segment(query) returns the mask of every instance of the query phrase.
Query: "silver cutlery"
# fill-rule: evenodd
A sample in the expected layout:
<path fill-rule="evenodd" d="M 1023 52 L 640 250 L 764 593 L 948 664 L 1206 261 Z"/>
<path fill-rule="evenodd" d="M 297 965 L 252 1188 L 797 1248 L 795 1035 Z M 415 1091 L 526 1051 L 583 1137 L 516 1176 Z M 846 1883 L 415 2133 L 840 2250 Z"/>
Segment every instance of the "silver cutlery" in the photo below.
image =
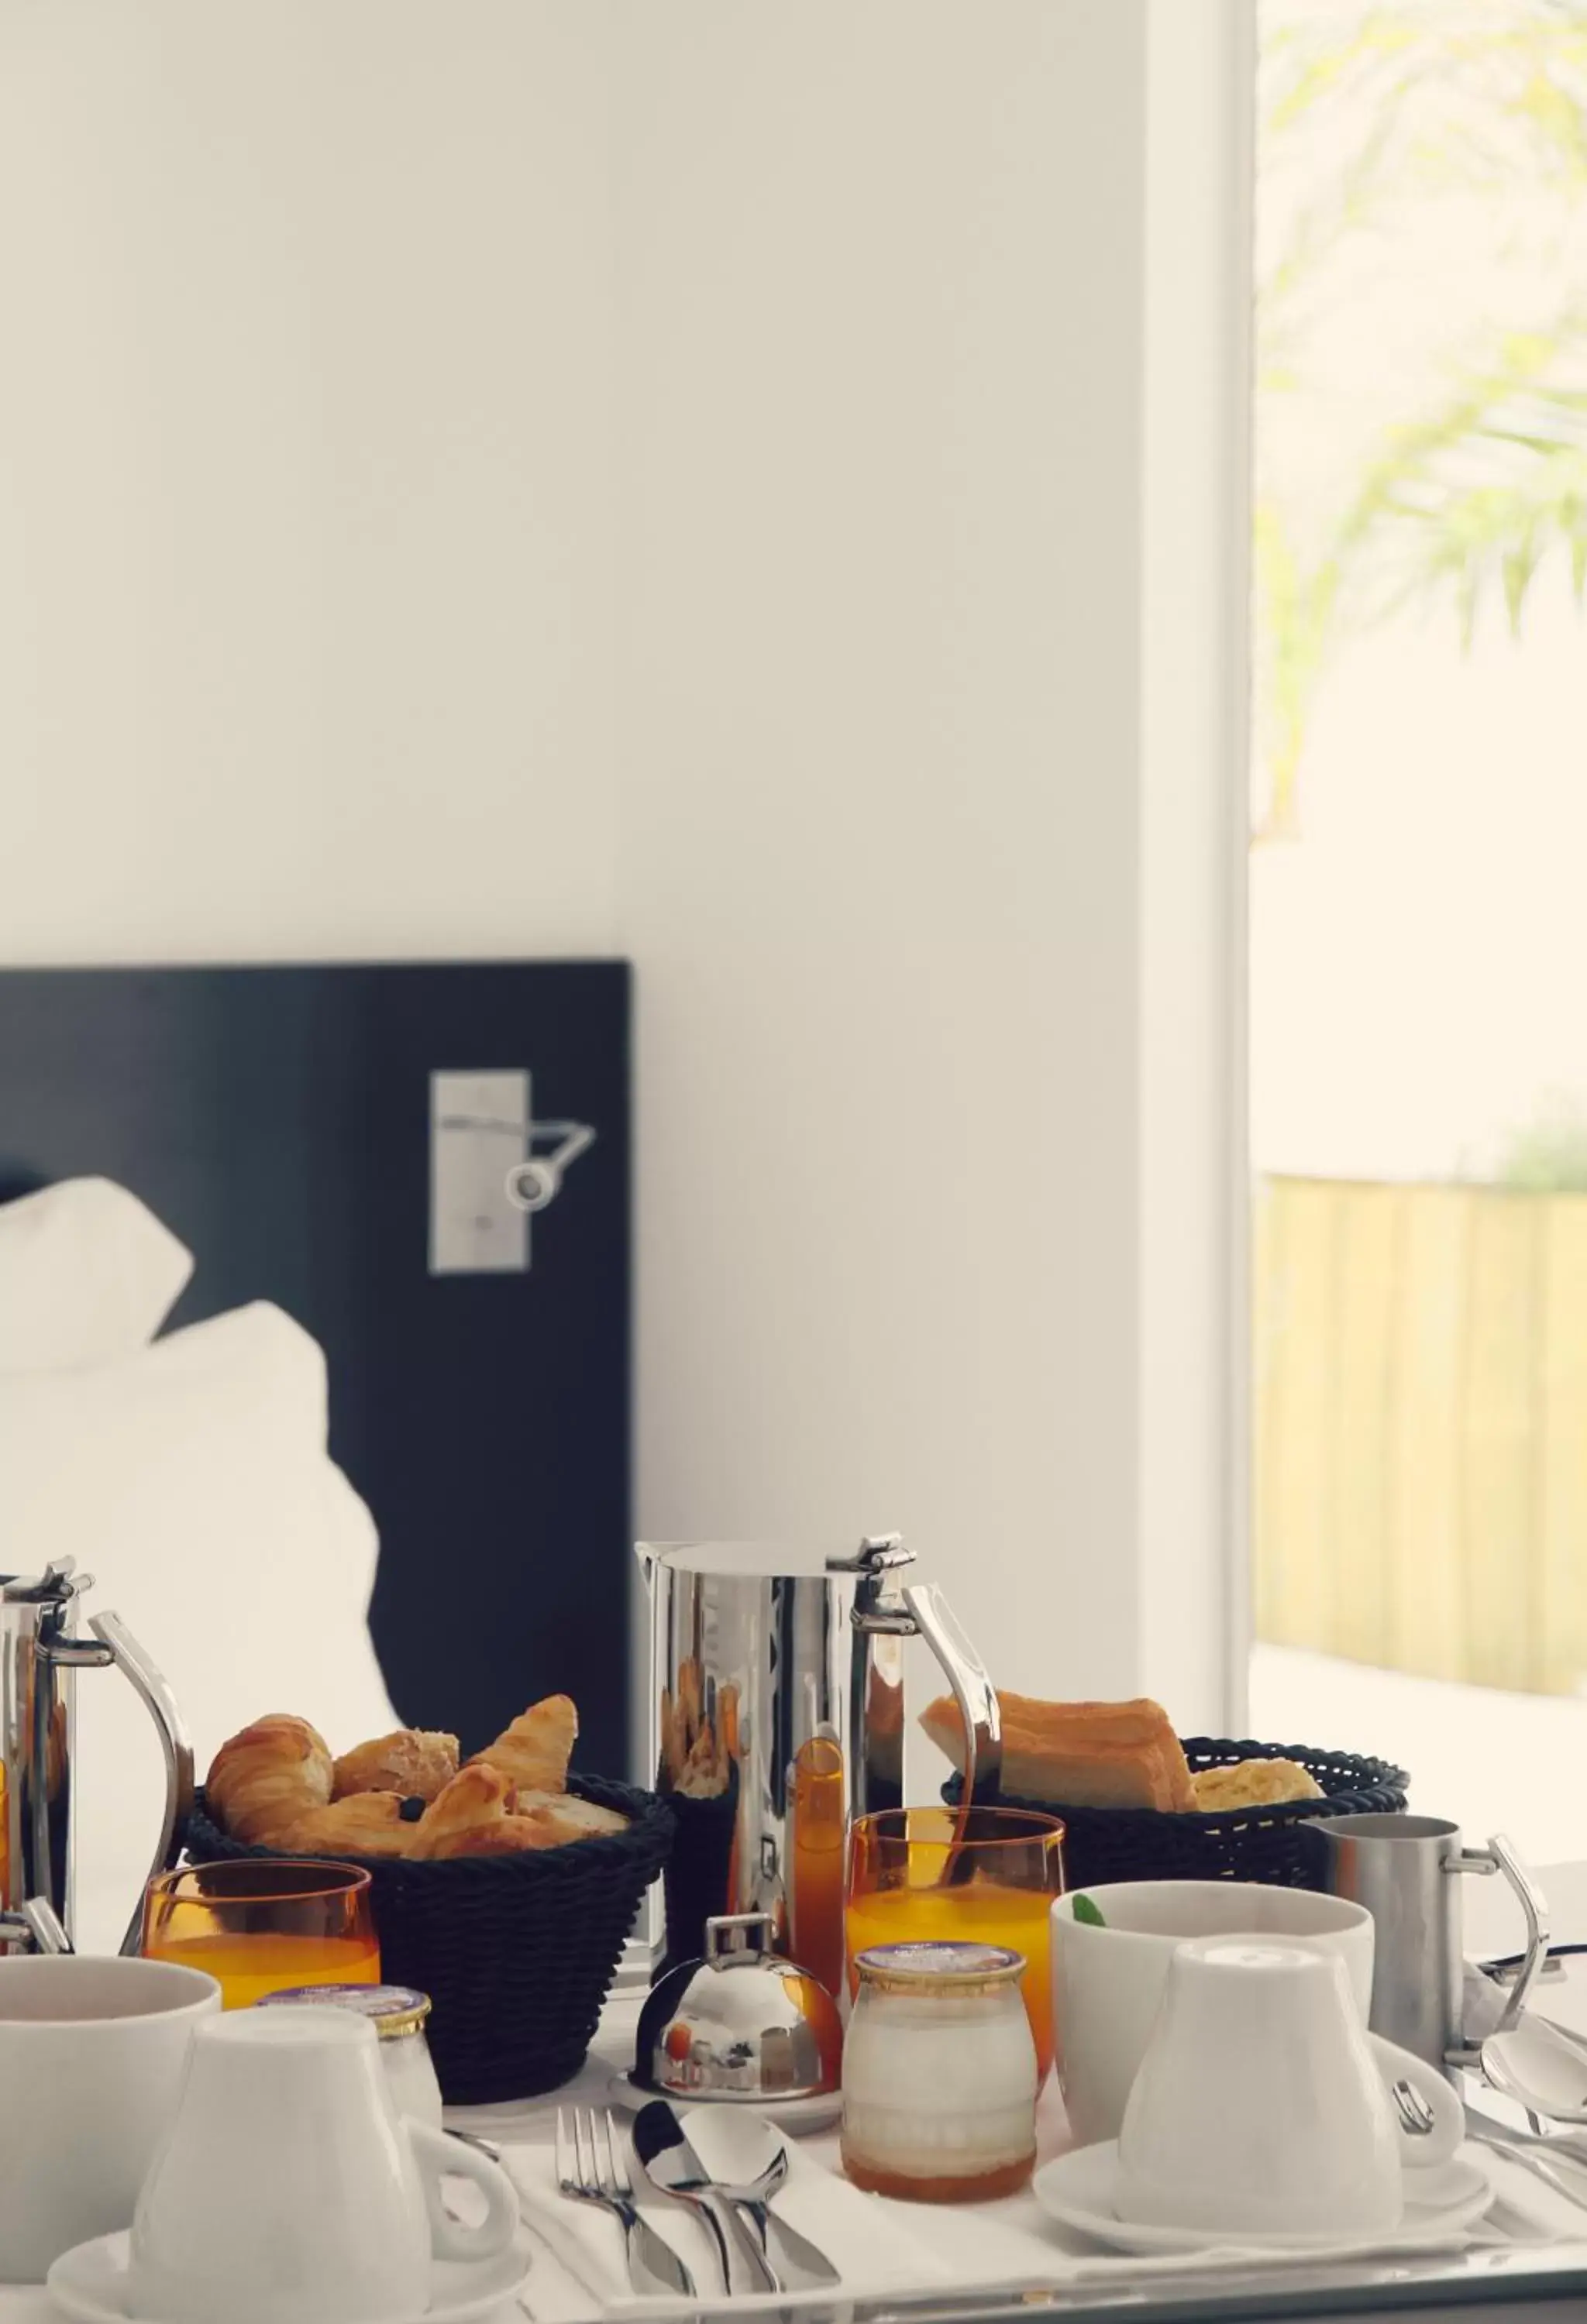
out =
<path fill-rule="evenodd" d="M 1400 2079 L 1392 2085 L 1392 2093 L 1402 2124 L 1409 2135 L 1419 2137 L 1430 2135 L 1435 2126 L 1435 2117 L 1429 2103 L 1419 2090 L 1407 2080 Z"/>
<path fill-rule="evenodd" d="M 1578 2207 L 1587 2209 L 1587 2157 L 1573 2152 L 1558 2138 L 1512 2128 L 1467 2105 L 1466 2111 L 1466 2135 L 1476 2143 L 1501 2153 Z"/>
<path fill-rule="evenodd" d="M 632 2290 L 644 2296 L 668 2292 L 695 2298 L 696 2287 L 690 2271 L 632 2204 L 633 2190 L 621 2136 L 609 2108 L 601 2122 L 593 2108 L 574 2107 L 570 2135 L 564 2109 L 558 2107 L 556 2128 L 556 2168 L 559 2190 L 564 2197 L 598 2206 L 617 2218 L 623 2231 L 625 2258 Z"/>
<path fill-rule="evenodd" d="M 713 2238 L 727 2294 L 755 2293 L 779 2290 L 770 2264 L 735 2209 L 728 2202 L 690 2144 L 669 2102 L 653 2099 L 638 2113 L 632 2126 L 635 2152 L 649 2178 L 660 2190 L 692 2206 Z"/>
<path fill-rule="evenodd" d="M 1498 2091 L 1521 2104 L 1536 2126 L 1549 2119 L 1581 2120 L 1587 2107 L 1587 2065 L 1578 2038 L 1546 2020 L 1531 2016 L 1510 2034 L 1491 2034 L 1480 2045 L 1482 2075 Z M 1529 2049 L 1535 2052 L 1529 2062 L 1523 2052 Z"/>
<path fill-rule="evenodd" d="M 790 2166 L 788 2145 L 764 2116 L 753 2110 L 718 2107 L 693 2116 L 690 2127 L 697 2156 L 727 2201 L 751 2224 L 779 2292 L 831 2285 L 840 2281 L 839 2272 L 818 2246 L 770 2209 L 770 2201 L 788 2179 Z"/>
<path fill-rule="evenodd" d="M 1587 2133 L 1560 2126 L 1542 2131 L 1524 2130 L 1469 2105 L 1466 2109 L 1468 2126 L 1520 2143 L 1550 2150 L 1557 2160 L 1570 2161 L 1587 2170 Z"/>

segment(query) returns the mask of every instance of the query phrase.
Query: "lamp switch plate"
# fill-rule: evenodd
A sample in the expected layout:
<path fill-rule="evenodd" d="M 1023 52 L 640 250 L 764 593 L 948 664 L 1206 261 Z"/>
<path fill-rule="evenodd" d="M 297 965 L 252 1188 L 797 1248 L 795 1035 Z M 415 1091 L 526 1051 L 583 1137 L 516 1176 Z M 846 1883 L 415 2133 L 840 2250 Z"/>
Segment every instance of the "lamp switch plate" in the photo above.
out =
<path fill-rule="evenodd" d="M 527 1272 L 531 1262 L 531 1216 L 509 1199 L 505 1185 L 510 1169 L 530 1158 L 532 1078 L 527 1071 L 435 1072 L 430 1076 L 430 1174 L 429 1272 L 435 1275 Z"/>

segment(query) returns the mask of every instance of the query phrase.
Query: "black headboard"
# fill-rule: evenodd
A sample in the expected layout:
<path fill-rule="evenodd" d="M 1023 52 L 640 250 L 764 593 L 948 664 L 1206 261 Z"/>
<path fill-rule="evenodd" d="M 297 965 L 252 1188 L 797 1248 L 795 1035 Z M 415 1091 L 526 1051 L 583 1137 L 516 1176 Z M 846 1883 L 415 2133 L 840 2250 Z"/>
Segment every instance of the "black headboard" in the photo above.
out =
<path fill-rule="evenodd" d="M 15 971 L 0 973 L 0 1194 L 6 1197 L 69 1176 L 102 1174 L 134 1190 L 193 1250 L 197 1266 L 172 1326 L 263 1298 L 286 1308 L 325 1348 L 330 1376 L 332 1452 L 372 1508 L 383 1542 L 371 1627 L 390 1692 L 408 1723 L 454 1729 L 474 1748 L 540 1692 L 567 1691 L 579 1703 L 581 1766 L 627 1772 L 630 1323 L 629 970 L 624 963 Z M 436 1075 L 525 1076 L 526 1111 L 548 1129 L 517 1142 L 511 1090 L 434 1080 Z M 538 1210 L 523 1213 L 502 1200 L 507 1168 L 539 1155 L 553 1166 L 518 1182 Z"/>

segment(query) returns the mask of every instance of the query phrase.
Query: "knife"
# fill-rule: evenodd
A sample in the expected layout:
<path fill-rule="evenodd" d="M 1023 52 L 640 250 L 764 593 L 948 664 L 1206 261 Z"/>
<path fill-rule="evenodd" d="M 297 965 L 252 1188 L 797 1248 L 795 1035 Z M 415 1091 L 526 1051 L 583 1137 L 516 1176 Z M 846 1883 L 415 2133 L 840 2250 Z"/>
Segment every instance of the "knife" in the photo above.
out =
<path fill-rule="evenodd" d="M 770 2269 L 731 2204 L 724 2200 L 690 2144 L 669 2102 L 654 2099 L 640 2110 L 631 2128 L 634 2150 L 648 2177 L 660 2190 L 694 2207 L 713 2238 L 727 2294 L 760 2293 L 779 2289 Z"/>

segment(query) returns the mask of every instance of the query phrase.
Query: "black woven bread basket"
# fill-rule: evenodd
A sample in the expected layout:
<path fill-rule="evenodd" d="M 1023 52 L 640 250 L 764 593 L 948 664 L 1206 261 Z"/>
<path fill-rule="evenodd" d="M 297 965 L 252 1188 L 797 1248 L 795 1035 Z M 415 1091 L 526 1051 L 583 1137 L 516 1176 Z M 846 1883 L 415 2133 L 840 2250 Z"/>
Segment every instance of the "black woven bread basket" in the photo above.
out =
<path fill-rule="evenodd" d="M 492 2103 L 535 2095 L 564 2084 L 582 2064 L 643 1893 L 665 1862 L 673 1834 L 672 1812 L 657 1795 L 604 1779 L 570 1774 L 568 1791 L 631 1817 L 628 1829 L 549 1849 L 435 1861 L 376 1860 L 337 1852 L 337 1858 L 369 1869 L 383 1978 L 429 1993 L 434 2006 L 427 2032 L 443 2096 L 453 2104 Z M 193 1862 L 281 1853 L 233 1841 L 209 1819 L 201 1790 L 187 1826 L 186 1850 Z"/>
<path fill-rule="evenodd" d="M 1191 1772 L 1254 1758 L 1291 1758 L 1311 1772 L 1325 1796 L 1280 1804 L 1204 1813 L 1079 1807 L 1000 1794 L 1001 1803 L 1055 1814 L 1064 1819 L 1066 1880 L 1070 1890 L 1126 1881 L 1224 1879 L 1312 1889 L 1324 1886 L 1321 1852 L 1307 1845 L 1307 1828 L 1323 1818 L 1405 1810 L 1409 1777 L 1404 1770 L 1382 1760 L 1303 1746 L 1202 1738 L 1182 1738 Z M 961 1786 L 956 1775 L 944 1788 L 944 1797 L 955 1803 Z"/>

